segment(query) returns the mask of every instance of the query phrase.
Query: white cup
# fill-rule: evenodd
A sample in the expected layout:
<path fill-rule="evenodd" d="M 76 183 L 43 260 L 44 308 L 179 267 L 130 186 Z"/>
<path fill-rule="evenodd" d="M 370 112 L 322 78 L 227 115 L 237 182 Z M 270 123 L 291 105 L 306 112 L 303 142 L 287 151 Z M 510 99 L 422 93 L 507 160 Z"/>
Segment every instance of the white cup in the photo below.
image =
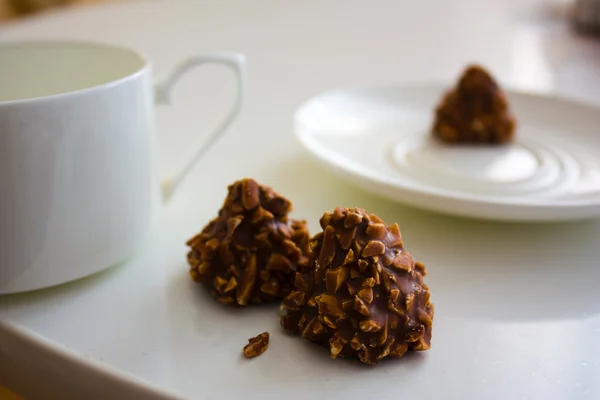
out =
<path fill-rule="evenodd" d="M 43 288 L 83 277 L 126 260 L 145 238 L 163 198 L 170 194 L 207 147 L 199 148 L 193 158 L 161 188 L 156 175 L 154 102 L 167 104 L 172 87 L 184 73 L 197 66 L 207 63 L 219 63 L 234 69 L 238 82 L 238 98 L 230 113 L 210 136 L 209 145 L 227 128 L 240 111 L 245 86 L 245 61 L 241 54 L 231 53 L 204 54 L 187 59 L 155 87 L 149 61 L 133 50 L 110 45 L 84 42 L 49 41 L 0 44 L 0 295 Z"/>

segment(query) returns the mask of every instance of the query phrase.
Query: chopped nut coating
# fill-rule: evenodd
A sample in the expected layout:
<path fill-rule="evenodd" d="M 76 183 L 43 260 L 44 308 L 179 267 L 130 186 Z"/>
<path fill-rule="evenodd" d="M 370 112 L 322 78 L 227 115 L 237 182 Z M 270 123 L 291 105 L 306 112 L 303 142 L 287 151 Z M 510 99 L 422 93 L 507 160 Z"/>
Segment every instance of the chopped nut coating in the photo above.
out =
<path fill-rule="evenodd" d="M 290 201 L 276 193 L 271 188 L 260 185 L 252 179 L 243 179 L 229 186 L 228 196 L 218 214 L 200 233 L 186 243 L 189 247 L 188 260 L 192 279 L 204 285 L 220 303 L 240 306 L 255 303 L 278 300 L 290 292 L 290 288 L 295 278 L 297 265 L 307 263 L 308 242 L 309 236 L 305 221 L 288 220 L 288 213 L 291 209 Z"/>
<path fill-rule="evenodd" d="M 433 134 L 444 142 L 455 143 L 499 144 L 509 142 L 513 139 L 516 125 L 515 117 L 510 112 L 507 98 L 499 86 L 489 73 L 480 66 L 472 65 L 465 70 L 456 87 L 445 94 L 435 112 L 435 120 L 433 128 Z"/>
<path fill-rule="evenodd" d="M 430 299 L 429 289 L 423 280 L 425 269 L 423 265 L 415 262 L 412 256 L 404 250 L 398 224 L 388 227 L 377 217 L 358 208 L 350 209 L 337 208 L 333 213 L 325 213 L 320 221 L 323 231 L 312 238 L 309 244 L 309 262 L 298 266 L 293 290 L 282 302 L 281 324 L 284 329 L 298 333 L 305 338 L 329 348 L 332 357 L 356 357 L 366 364 L 375 364 L 384 357 L 400 357 L 408 350 L 427 350 L 430 346 L 434 309 Z"/>

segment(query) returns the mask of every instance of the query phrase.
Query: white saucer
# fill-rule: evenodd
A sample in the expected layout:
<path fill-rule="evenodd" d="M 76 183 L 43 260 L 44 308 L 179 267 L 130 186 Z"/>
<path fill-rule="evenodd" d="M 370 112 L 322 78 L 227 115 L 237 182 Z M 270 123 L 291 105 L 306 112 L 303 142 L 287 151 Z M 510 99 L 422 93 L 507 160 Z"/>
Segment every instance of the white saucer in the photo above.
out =
<path fill-rule="evenodd" d="M 314 155 L 344 177 L 366 189 L 409 205 L 446 213 L 479 218 L 520 221 L 554 221 L 600 217 L 600 109 L 593 106 L 546 96 L 508 91 L 507 95 L 518 124 L 515 143 L 505 146 L 450 146 L 437 142 L 430 135 L 434 108 L 449 85 L 418 84 L 332 91 L 313 97 L 298 109 L 295 116 L 295 132 L 301 143 Z"/>

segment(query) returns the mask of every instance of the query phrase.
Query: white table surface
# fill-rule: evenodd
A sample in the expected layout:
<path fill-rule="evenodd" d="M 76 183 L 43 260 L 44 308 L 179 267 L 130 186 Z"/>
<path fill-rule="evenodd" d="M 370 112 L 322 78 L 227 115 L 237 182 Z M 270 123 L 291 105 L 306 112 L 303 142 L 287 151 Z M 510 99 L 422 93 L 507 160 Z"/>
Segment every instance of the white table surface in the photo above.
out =
<path fill-rule="evenodd" d="M 177 1 L 169 0 L 85 8 L 43 16 L 0 29 L 0 40 L 48 37 L 103 40 L 128 45 L 145 52 L 154 62 L 159 77 L 188 54 L 214 50 L 235 50 L 247 53 L 249 72 L 248 100 L 240 118 L 201 162 L 164 210 L 152 238 L 129 262 L 81 281 L 31 293 L 0 297 L 0 381 L 31 398 L 165 398 L 172 396 L 202 399 L 221 399 L 245 396 L 254 399 L 307 398 L 364 398 L 559 399 L 600 398 L 600 245 L 600 221 L 535 225 L 492 223 L 448 217 L 404 207 L 357 189 L 318 166 L 293 138 L 292 117 L 294 109 L 309 96 L 333 87 L 404 81 L 454 79 L 465 64 L 473 60 L 490 67 L 501 81 L 517 88 L 552 92 L 600 104 L 600 41 L 578 37 L 551 10 L 528 1 L 270 0 Z M 432 350 L 366 370 L 349 361 L 329 360 L 325 351 L 279 332 L 276 307 L 233 313 L 214 304 L 188 279 L 184 241 L 198 230 L 216 213 L 229 183 L 243 176 L 253 177 L 295 200 L 295 216 L 306 218 L 315 232 L 322 212 L 339 205 L 364 207 L 387 221 L 399 221 L 408 249 L 428 266 L 428 279 L 436 309 Z M 161 152 L 160 167 L 165 175 L 216 120 L 231 101 L 234 86 L 229 72 L 208 66 L 182 84 L 175 96 L 176 108 L 158 110 Z M 238 355 L 247 338 L 268 329 L 272 334 L 272 344 L 265 354 L 248 364 Z M 382 389 L 389 380 L 397 382 L 393 391 Z"/>

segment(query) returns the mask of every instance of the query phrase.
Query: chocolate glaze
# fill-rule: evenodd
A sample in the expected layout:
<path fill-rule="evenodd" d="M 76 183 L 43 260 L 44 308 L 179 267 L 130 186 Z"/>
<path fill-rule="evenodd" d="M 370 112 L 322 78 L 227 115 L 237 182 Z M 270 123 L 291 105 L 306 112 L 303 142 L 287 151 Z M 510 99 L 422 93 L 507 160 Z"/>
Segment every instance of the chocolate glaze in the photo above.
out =
<path fill-rule="evenodd" d="M 513 139 L 516 125 L 516 121 L 510 111 L 507 99 L 500 87 L 490 74 L 482 67 L 474 65 L 466 69 L 460 79 L 457 86 L 445 94 L 435 112 L 435 120 L 433 128 L 434 135 L 445 142 L 454 143 L 467 143 L 496 144 L 509 142 Z"/>
<path fill-rule="evenodd" d="M 262 186 L 251 179 L 244 179 L 234 183 L 228 187 L 228 195 L 216 218 L 211 221 L 200 233 L 186 243 L 190 248 L 188 255 L 191 278 L 204 285 L 215 298 L 222 303 L 240 306 L 268 301 L 279 300 L 288 293 L 298 264 L 306 263 L 307 244 L 309 236 L 305 221 L 288 221 L 288 213 L 291 209 L 291 202 L 268 187 Z"/>
<path fill-rule="evenodd" d="M 376 216 L 358 208 L 350 209 L 337 208 L 333 213 L 325 213 L 320 221 L 323 232 L 317 234 L 310 241 L 309 263 L 298 267 L 294 290 L 283 300 L 281 323 L 284 329 L 299 333 L 305 338 L 329 348 L 332 357 L 358 357 L 363 363 L 374 364 L 386 356 L 401 357 L 406 350 L 426 350 L 430 348 L 433 312 L 429 289 L 423 280 L 425 267 L 404 250 L 400 231 L 396 223 L 388 227 Z"/>

